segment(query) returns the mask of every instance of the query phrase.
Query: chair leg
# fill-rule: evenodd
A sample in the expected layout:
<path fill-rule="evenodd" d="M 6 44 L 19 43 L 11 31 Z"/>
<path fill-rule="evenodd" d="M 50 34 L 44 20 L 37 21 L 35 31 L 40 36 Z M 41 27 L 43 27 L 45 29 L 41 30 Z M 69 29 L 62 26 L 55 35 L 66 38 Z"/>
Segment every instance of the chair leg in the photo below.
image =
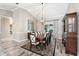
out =
<path fill-rule="evenodd" d="M 46 50 L 46 42 L 44 45 L 44 46 Z"/>
<path fill-rule="evenodd" d="M 35 45 L 36 50 L 37 49 L 37 45 Z"/>
<path fill-rule="evenodd" d="M 32 45 L 30 43 L 30 51 L 32 49 Z"/>

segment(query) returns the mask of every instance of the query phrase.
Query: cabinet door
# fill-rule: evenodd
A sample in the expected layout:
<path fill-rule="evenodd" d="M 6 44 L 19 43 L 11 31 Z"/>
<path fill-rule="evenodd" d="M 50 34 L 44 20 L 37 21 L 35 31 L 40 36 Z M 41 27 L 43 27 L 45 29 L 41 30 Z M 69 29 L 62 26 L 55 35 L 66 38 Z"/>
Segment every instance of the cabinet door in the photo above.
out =
<path fill-rule="evenodd" d="M 66 53 L 74 55 L 78 54 L 77 53 L 77 40 L 76 33 L 72 32 L 70 32 L 67 34 L 66 47 Z"/>
<path fill-rule="evenodd" d="M 77 20 L 76 16 L 77 18 L 76 13 L 71 13 L 73 14 L 68 14 L 66 15 L 65 24 L 65 28 L 67 33 L 66 46 L 66 53 L 76 55 L 77 53 Z"/>
<path fill-rule="evenodd" d="M 76 16 L 68 16 L 67 21 L 67 32 L 76 32 L 76 26 L 77 28 L 76 23 Z"/>

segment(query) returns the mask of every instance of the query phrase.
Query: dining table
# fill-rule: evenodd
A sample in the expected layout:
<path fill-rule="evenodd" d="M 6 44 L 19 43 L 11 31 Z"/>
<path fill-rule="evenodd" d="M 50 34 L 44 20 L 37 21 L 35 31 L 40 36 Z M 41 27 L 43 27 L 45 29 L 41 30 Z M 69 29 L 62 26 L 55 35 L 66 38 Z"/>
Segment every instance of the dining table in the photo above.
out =
<path fill-rule="evenodd" d="M 43 35 L 37 35 L 36 40 L 39 41 L 41 47 L 40 47 L 42 51 L 43 49 L 43 45 L 45 42 L 44 38 L 45 40 L 45 36 Z"/>

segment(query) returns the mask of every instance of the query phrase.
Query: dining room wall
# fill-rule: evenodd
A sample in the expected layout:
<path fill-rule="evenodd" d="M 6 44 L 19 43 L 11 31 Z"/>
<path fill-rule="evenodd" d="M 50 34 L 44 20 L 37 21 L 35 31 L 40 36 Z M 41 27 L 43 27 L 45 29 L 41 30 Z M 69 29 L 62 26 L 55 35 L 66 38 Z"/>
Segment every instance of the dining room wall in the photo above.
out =
<path fill-rule="evenodd" d="M 13 16 L 13 12 L 8 10 L 0 9 L 0 16 L 12 17 Z"/>
<path fill-rule="evenodd" d="M 44 28 L 42 23 L 41 23 L 38 19 L 36 24 L 37 26 L 37 32 L 43 32 L 43 28 Z"/>
<path fill-rule="evenodd" d="M 10 23 L 10 19 L 7 17 L 1 17 L 1 39 L 7 38 L 11 36 L 10 33 L 10 25 L 9 27 Z"/>
<path fill-rule="evenodd" d="M 1 36 L 2 38 L 1 27 L 1 17 L 12 17 L 13 16 L 13 12 L 8 10 L 0 9 L 0 39 L 2 39 Z"/>
<path fill-rule="evenodd" d="M 1 38 L 1 16 L 0 18 L 0 40 Z"/>
<path fill-rule="evenodd" d="M 34 25 L 34 31 L 37 31 L 37 23 L 35 22 L 37 22 L 35 18 L 26 10 L 21 8 L 17 8 L 17 9 L 13 11 L 13 36 L 14 40 L 20 42 L 29 40 L 27 38 L 27 33 L 32 31 L 27 28 L 31 27 L 28 25 L 28 19 L 31 23 L 32 21 Z"/>

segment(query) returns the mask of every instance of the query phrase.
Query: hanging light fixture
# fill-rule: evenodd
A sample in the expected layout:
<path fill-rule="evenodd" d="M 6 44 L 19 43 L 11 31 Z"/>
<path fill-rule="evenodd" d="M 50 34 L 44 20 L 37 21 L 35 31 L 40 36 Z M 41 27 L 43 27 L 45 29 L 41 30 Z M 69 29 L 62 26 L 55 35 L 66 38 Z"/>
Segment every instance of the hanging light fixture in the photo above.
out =
<path fill-rule="evenodd" d="M 43 11 L 43 4 L 45 3 L 41 3 L 42 7 L 42 13 L 41 22 L 43 23 L 44 22 Z"/>
<path fill-rule="evenodd" d="M 19 7 L 20 7 L 20 3 L 16 3 L 16 6 Z"/>
<path fill-rule="evenodd" d="M 18 5 L 20 3 L 15 3 Z"/>

